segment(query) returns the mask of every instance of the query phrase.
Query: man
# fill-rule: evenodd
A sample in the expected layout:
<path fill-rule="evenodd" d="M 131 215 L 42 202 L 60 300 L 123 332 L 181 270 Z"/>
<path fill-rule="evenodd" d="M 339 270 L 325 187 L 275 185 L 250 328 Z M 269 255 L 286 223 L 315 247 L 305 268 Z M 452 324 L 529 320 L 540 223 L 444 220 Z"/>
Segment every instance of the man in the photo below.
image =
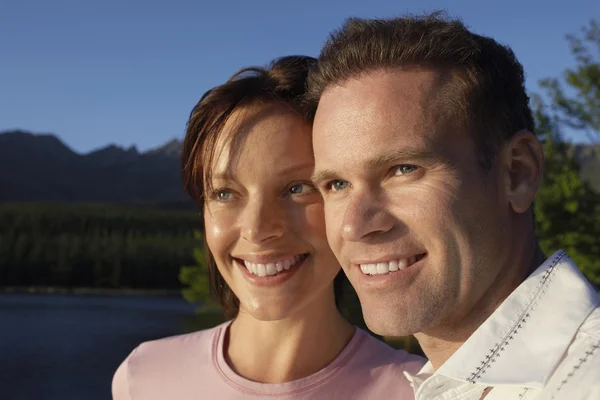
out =
<path fill-rule="evenodd" d="M 471 33 L 461 22 L 435 15 L 381 20 L 349 19 L 326 43 L 309 83 L 309 100 L 317 107 L 314 121 L 315 183 L 324 196 L 328 240 L 360 298 L 366 322 L 373 331 L 382 335 L 415 335 L 430 361 L 417 376 L 409 376 L 418 399 L 600 399 L 600 315 L 598 296 L 567 255 L 560 251 L 546 259 L 536 241 L 532 205 L 543 176 L 543 150 L 534 133 L 534 122 L 524 84 L 523 70 L 512 51 L 491 39 Z"/>

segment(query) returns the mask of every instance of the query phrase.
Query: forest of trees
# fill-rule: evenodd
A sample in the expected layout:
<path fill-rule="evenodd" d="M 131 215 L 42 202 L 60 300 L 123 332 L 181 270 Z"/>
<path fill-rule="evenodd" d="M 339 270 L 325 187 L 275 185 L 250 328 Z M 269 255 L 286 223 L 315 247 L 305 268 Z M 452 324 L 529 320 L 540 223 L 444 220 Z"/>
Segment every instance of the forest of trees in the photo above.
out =
<path fill-rule="evenodd" d="M 0 286 L 47 286 L 62 287 L 176 289 L 180 288 L 178 273 L 180 266 L 193 261 L 192 251 L 195 245 L 193 231 L 198 228 L 200 221 L 197 213 L 168 211 L 121 206 L 49 204 L 24 203 L 20 204 L 0 204 Z"/>

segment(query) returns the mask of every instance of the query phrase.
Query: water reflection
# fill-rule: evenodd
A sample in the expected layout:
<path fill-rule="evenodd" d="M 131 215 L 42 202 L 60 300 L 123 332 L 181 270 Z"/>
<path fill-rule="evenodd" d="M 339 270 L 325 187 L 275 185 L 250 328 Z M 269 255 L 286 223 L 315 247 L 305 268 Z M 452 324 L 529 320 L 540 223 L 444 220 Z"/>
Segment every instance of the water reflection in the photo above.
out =
<path fill-rule="evenodd" d="M 115 369 L 133 348 L 143 341 L 183 333 L 194 325 L 193 307 L 180 298 L 170 297 L 44 295 L 24 295 L 2 294 L 0 298 L 0 389 L 2 399 L 11 400 L 83 400 L 110 400 L 110 382 Z"/>

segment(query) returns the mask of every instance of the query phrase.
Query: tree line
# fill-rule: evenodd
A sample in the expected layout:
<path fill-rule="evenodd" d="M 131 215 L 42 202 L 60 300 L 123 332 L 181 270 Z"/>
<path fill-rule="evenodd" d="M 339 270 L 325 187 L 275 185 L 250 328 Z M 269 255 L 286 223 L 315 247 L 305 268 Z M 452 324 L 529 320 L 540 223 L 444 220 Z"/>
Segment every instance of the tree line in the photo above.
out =
<path fill-rule="evenodd" d="M 196 213 L 110 205 L 84 205 L 23 203 L 19 204 L 0 204 L 0 286 L 44 286 L 110 288 L 177 289 L 182 287 L 177 277 L 180 266 L 193 261 L 193 249 L 196 243 L 192 232 L 199 227 L 200 219 Z"/>

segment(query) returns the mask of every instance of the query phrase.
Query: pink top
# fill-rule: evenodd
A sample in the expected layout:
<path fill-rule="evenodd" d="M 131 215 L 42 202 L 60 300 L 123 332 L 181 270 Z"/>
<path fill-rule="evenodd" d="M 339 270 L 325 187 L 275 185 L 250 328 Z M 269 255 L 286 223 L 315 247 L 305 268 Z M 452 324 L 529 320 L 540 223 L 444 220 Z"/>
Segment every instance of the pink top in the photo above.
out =
<path fill-rule="evenodd" d="M 229 321 L 211 329 L 144 343 L 137 347 L 118 368 L 113 379 L 112 388 L 114 400 L 181 400 L 216 399 L 230 400 L 256 398 L 307 399 L 413 399 L 414 395 L 412 388 L 403 373 L 403 370 L 415 375 L 425 363 L 424 359 L 401 350 L 395 350 L 358 328 L 351 340 L 333 362 L 315 374 L 295 381 L 273 384 L 258 383 L 239 376 L 229 367 L 224 358 L 223 340 Z"/>

